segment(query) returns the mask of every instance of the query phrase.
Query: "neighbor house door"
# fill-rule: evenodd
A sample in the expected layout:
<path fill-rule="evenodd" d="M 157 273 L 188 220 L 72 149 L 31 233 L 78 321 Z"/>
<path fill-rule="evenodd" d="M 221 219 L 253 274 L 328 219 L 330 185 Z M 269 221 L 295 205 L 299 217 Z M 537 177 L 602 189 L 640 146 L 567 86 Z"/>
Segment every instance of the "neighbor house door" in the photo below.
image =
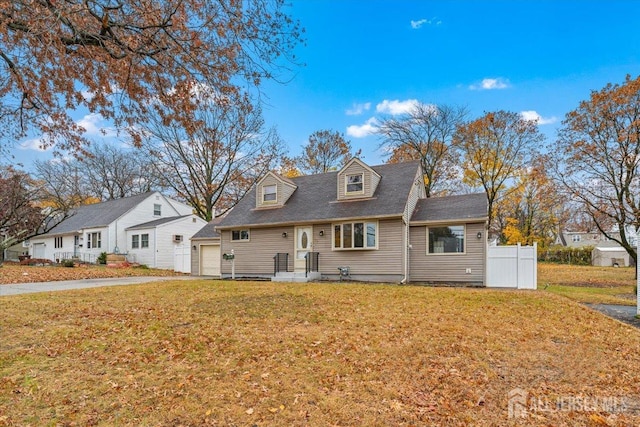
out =
<path fill-rule="evenodd" d="M 311 252 L 313 247 L 313 238 L 312 227 L 295 227 L 295 233 L 296 237 L 295 242 L 295 256 L 294 267 L 296 272 L 305 272 L 306 262 L 305 257 L 307 253 Z"/>

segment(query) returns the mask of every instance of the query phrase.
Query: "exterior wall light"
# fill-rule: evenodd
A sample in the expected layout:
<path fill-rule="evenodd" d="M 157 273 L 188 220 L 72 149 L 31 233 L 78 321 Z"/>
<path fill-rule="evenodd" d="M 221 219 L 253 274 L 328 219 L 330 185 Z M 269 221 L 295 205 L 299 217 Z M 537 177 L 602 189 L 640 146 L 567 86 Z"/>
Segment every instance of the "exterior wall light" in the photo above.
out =
<path fill-rule="evenodd" d="M 477 238 L 480 239 L 482 238 L 482 233 L 480 230 L 477 234 Z"/>
<path fill-rule="evenodd" d="M 319 232 L 319 236 L 322 236 L 320 237 L 324 236 L 324 230 L 320 230 Z"/>
<path fill-rule="evenodd" d="M 283 238 L 286 238 L 287 236 L 287 232 L 283 232 L 282 235 Z"/>

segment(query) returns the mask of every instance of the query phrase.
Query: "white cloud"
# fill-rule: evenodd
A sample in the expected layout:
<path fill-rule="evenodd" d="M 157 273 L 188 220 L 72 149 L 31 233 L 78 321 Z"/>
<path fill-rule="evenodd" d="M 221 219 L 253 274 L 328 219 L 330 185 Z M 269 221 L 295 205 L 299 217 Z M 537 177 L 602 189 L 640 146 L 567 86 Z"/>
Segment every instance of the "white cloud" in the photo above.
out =
<path fill-rule="evenodd" d="M 542 117 L 540 114 L 533 110 L 526 111 L 522 111 L 520 114 L 524 120 L 532 121 L 536 121 L 538 125 L 543 125 L 556 123 L 558 119 L 554 116 L 546 118 Z"/>
<path fill-rule="evenodd" d="M 45 143 L 45 139 L 41 137 L 37 138 L 32 138 L 21 142 L 17 147 L 21 150 L 33 150 L 43 152 L 49 151 L 52 147 L 42 148 Z"/>
<path fill-rule="evenodd" d="M 499 78 L 485 78 L 478 84 L 474 84 L 468 87 L 472 90 L 485 90 L 504 89 L 510 87 L 509 81 L 507 79 Z"/>
<path fill-rule="evenodd" d="M 366 102 L 368 103 L 364 103 L 356 104 L 354 103 L 351 109 L 346 110 L 346 114 L 349 115 L 359 115 L 364 113 L 364 112 L 369 110 L 371 106 L 371 102 Z"/>
<path fill-rule="evenodd" d="M 392 115 L 396 115 L 405 114 L 409 112 L 413 109 L 418 105 L 418 101 L 415 99 L 410 99 L 405 101 L 393 100 L 384 100 L 376 106 L 376 111 L 380 113 L 387 113 Z"/>
<path fill-rule="evenodd" d="M 437 20 L 435 17 L 431 19 L 421 19 L 416 21 L 412 20 L 410 22 L 411 28 L 414 29 L 419 29 L 426 24 L 429 25 L 439 25 L 443 22 L 441 20 Z"/>
<path fill-rule="evenodd" d="M 86 115 L 75 123 L 85 129 L 86 133 L 86 136 L 116 136 L 116 131 L 105 123 L 104 118 L 99 114 L 95 113 L 91 113 Z"/>
<path fill-rule="evenodd" d="M 373 134 L 377 132 L 378 128 L 378 121 L 374 118 L 370 118 L 362 125 L 352 125 L 347 127 L 347 135 L 356 138 L 362 138 Z"/>

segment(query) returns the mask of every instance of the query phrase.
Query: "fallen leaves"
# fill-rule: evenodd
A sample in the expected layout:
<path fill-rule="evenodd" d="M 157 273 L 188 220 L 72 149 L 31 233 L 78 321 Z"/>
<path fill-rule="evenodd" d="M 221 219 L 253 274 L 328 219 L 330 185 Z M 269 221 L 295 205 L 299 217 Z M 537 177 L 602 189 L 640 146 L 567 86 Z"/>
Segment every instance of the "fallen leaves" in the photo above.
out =
<path fill-rule="evenodd" d="M 108 268 L 104 266 L 90 265 L 86 265 L 70 268 L 58 266 L 29 266 L 5 264 L 0 269 L 0 285 L 5 284 L 28 283 L 45 282 L 67 280 L 81 280 L 103 278 L 128 277 L 135 276 L 178 276 L 184 274 L 175 272 L 168 270 L 164 270 L 140 268 Z"/>

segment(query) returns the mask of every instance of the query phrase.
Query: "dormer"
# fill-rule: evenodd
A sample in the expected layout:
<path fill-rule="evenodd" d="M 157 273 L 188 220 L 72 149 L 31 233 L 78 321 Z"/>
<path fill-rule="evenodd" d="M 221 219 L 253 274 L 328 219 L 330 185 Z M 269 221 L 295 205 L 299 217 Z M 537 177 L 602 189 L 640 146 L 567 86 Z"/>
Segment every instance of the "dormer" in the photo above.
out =
<path fill-rule="evenodd" d="M 337 190 L 338 200 L 347 200 L 367 198 L 372 198 L 381 179 L 380 175 L 358 158 L 353 158 L 338 172 L 337 181 Z"/>
<path fill-rule="evenodd" d="M 257 183 L 256 190 L 256 208 L 263 208 L 282 207 L 298 187 L 289 179 L 270 171 Z"/>

